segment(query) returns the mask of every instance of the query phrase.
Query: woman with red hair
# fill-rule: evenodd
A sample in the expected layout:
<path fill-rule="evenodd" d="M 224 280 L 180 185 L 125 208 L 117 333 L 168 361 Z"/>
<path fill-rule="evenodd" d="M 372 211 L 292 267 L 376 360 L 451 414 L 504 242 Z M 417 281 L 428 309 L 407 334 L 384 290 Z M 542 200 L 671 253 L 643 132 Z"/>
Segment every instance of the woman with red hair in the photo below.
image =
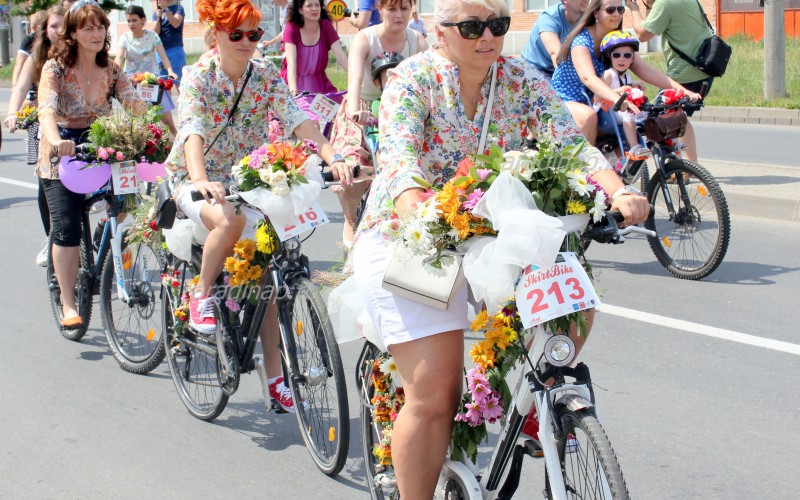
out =
<path fill-rule="evenodd" d="M 209 296 L 211 287 L 222 270 L 225 259 L 233 254 L 233 247 L 245 230 L 246 218 L 232 204 L 224 202 L 225 185 L 232 182 L 231 170 L 245 152 L 264 142 L 269 136 L 269 114 L 273 113 L 280 119 L 287 134 L 314 141 L 319 145 L 319 154 L 330 165 L 334 176 L 348 185 L 353 173 L 302 110 L 296 105 L 288 88 L 271 62 L 250 58 L 264 33 L 258 26 L 262 15 L 250 0 L 199 0 L 195 6 L 201 21 L 209 25 L 219 50 L 218 54 L 185 69 L 179 101 L 179 111 L 182 121 L 166 166 L 171 173 L 170 181 L 179 207 L 195 223 L 206 227 L 210 232 L 204 247 L 199 281 L 190 299 L 190 327 L 205 334 L 216 332 L 214 298 Z M 262 324 L 261 336 L 271 397 L 287 411 L 295 411 L 289 390 L 282 380 L 276 305 L 271 301 Z M 191 191 L 201 192 L 207 201 L 192 202 Z"/>

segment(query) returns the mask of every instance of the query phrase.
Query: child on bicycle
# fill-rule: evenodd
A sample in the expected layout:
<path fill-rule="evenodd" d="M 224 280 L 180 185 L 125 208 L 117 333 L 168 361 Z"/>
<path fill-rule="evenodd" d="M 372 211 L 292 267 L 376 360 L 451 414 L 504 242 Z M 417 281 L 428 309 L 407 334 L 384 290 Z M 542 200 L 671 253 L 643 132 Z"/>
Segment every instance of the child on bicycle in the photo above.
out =
<path fill-rule="evenodd" d="M 632 79 L 628 71 L 632 64 L 636 53 L 639 47 L 639 42 L 636 36 L 623 31 L 613 31 L 604 37 L 601 43 L 601 54 L 605 63 L 609 67 L 602 76 L 603 81 L 612 89 L 619 93 L 628 92 L 628 100 L 639 106 L 646 100 L 643 90 L 645 85 L 640 81 Z M 646 115 L 641 112 L 635 114 L 629 111 L 612 111 L 617 124 L 621 124 L 629 147 L 628 156 L 632 158 L 640 157 L 647 153 L 647 148 L 639 143 L 636 127 L 636 121 Z"/>

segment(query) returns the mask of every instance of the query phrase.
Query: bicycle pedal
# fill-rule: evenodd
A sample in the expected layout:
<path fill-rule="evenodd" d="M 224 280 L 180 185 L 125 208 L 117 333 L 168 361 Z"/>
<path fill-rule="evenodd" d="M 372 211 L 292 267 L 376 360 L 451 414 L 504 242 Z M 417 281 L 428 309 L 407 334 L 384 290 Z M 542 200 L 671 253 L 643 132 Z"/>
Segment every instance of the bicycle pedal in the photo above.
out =
<path fill-rule="evenodd" d="M 526 439 L 523 445 L 526 454 L 534 458 L 542 458 L 544 454 L 540 443 L 532 439 Z"/>
<path fill-rule="evenodd" d="M 273 411 L 278 414 L 283 414 L 290 413 L 282 407 L 278 402 L 273 399 L 271 399 L 268 411 Z"/>

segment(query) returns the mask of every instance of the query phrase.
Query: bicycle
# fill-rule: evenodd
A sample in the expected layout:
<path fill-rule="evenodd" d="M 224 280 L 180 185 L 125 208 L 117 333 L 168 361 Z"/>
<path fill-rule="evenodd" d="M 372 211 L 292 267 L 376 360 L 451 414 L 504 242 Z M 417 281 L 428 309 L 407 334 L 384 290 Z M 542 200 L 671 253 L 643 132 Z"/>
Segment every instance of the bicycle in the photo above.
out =
<path fill-rule="evenodd" d="M 684 110 L 702 108 L 703 102 L 692 103 L 687 96 L 667 104 L 657 102 L 643 104 L 640 109 L 648 113 L 648 119 L 639 126 L 639 133 L 646 133 L 647 123 L 659 124 L 665 115 L 677 118 L 682 124 L 660 132 L 657 127 L 650 127 L 646 143 L 655 163 L 655 170 L 651 177 L 647 165 L 647 158 L 630 158 L 621 174 L 622 181 L 629 186 L 641 178 L 644 194 L 655 209 L 653 216 L 645 222 L 645 227 L 655 232 L 657 236 L 649 237 L 648 242 L 657 259 L 669 273 L 679 278 L 697 280 L 710 275 L 723 261 L 730 241 L 731 223 L 727 202 L 719 184 L 709 171 L 697 163 L 681 158 L 679 154 L 684 146 L 676 139 L 682 136 L 686 121 Z M 598 138 L 597 146 L 602 152 L 612 150 L 619 134 L 611 134 Z M 704 96 L 705 88 L 700 93 Z"/>
<path fill-rule="evenodd" d="M 206 335 L 188 329 L 175 328 L 175 313 L 181 306 L 181 297 L 187 292 L 188 278 L 199 273 L 203 246 L 193 242 L 190 263 L 173 257 L 177 286 L 163 289 L 163 316 L 164 341 L 169 369 L 179 395 L 190 414 L 201 420 L 212 421 L 222 413 L 229 399 L 238 389 L 241 374 L 256 371 L 261 383 L 266 410 L 284 411 L 270 398 L 263 358 L 254 354 L 263 318 L 270 300 L 277 300 L 280 334 L 280 349 L 285 377 L 295 403 L 295 412 L 301 434 L 316 466 L 326 475 L 335 476 L 344 467 L 349 447 L 349 410 L 342 361 L 325 305 L 316 287 L 310 280 L 309 260 L 301 251 L 301 240 L 295 235 L 280 244 L 279 250 L 272 254 L 268 269 L 258 281 L 258 301 L 247 300 L 240 312 L 233 313 L 226 303 L 219 302 L 216 334 Z M 234 192 L 225 198 L 229 202 L 250 206 Z M 224 279 L 221 273 L 211 294 L 225 289 Z M 191 197 L 196 201 L 204 199 L 196 191 Z"/>
<path fill-rule="evenodd" d="M 87 333 L 91 317 L 93 296 L 99 295 L 105 335 L 110 349 L 121 368 L 132 373 L 143 374 L 152 371 L 165 358 L 156 313 L 159 309 L 161 274 L 164 268 L 162 249 L 154 243 L 129 243 L 125 241 L 128 223 L 118 220 L 124 214 L 123 197 L 114 194 L 111 180 L 104 186 L 86 197 L 81 215 L 82 233 L 78 274 L 75 290 L 76 305 L 83 322 L 79 328 L 71 329 L 61 326 L 63 315 L 60 289 L 55 273 L 52 259 L 53 233 L 48 238 L 49 255 L 46 274 L 53 315 L 62 335 L 69 340 L 78 341 Z M 97 202 L 106 205 L 106 217 L 97 228 L 96 245 L 92 235 L 89 216 Z M 98 159 L 80 144 L 76 149 L 75 160 L 90 163 Z M 58 157 L 54 157 L 53 163 L 58 162 Z"/>
<path fill-rule="evenodd" d="M 609 441 L 597 417 L 594 394 L 589 369 L 583 362 L 569 368 L 575 356 L 575 346 L 569 337 L 538 328 L 518 332 L 518 342 L 526 354 L 524 366 L 516 368 L 517 380 L 509 382 L 512 403 L 503 419 L 489 464 L 480 470 L 465 461 L 446 460 L 438 481 L 434 498 L 453 499 L 510 499 L 519 485 L 523 457 L 527 456 L 545 459 L 545 499 L 629 498 L 622 471 Z M 373 454 L 373 445 L 383 441 L 381 426 L 376 422 L 374 398 L 376 390 L 372 374 L 387 353 L 379 338 L 370 335 L 365 342 L 356 366 L 356 381 L 360 402 L 362 451 L 366 466 L 366 481 L 372 499 L 379 500 L 399 497 L 393 469 Z M 622 243 L 626 235 L 632 233 L 651 235 L 651 231 L 635 226 L 619 229 L 616 224 L 623 221 L 619 214 L 608 212 L 602 221 L 588 226 L 582 237 L 604 243 Z M 518 444 L 525 418 L 535 406 L 539 417 L 539 443 L 529 438 Z M 534 341 L 530 350 L 526 347 L 532 336 Z M 551 379 L 555 381 L 550 386 L 542 383 Z"/>

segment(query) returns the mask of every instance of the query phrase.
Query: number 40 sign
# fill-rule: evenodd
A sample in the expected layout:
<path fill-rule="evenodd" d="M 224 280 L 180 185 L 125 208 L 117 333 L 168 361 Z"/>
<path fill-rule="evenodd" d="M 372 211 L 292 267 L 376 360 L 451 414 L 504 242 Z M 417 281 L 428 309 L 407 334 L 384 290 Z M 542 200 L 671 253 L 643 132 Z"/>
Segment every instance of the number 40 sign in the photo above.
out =
<path fill-rule="evenodd" d="M 554 265 L 547 269 L 528 266 L 516 290 L 516 300 L 521 319 L 526 329 L 570 313 L 599 306 L 600 302 L 590 279 L 573 252 L 561 252 Z"/>

